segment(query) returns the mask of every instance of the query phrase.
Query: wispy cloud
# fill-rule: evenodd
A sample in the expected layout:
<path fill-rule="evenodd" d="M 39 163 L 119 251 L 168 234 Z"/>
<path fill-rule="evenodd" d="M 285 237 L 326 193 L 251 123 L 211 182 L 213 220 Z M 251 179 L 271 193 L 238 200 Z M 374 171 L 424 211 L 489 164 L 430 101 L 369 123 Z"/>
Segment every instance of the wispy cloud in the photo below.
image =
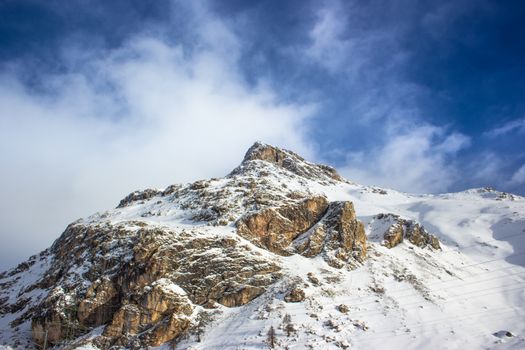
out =
<path fill-rule="evenodd" d="M 489 131 L 485 132 L 485 136 L 492 137 L 496 137 L 507 134 L 513 132 L 521 133 L 525 133 L 525 118 L 520 118 L 522 119 L 516 119 L 508 122 L 504 124 Z"/>
<path fill-rule="evenodd" d="M 366 80 L 360 82 L 366 84 L 371 80 L 377 79 L 380 74 L 397 69 L 398 65 L 403 63 L 405 54 L 399 44 L 399 27 L 377 27 L 371 26 L 362 19 L 370 15 L 370 8 L 356 2 L 342 2 L 338 0 L 323 1 L 320 6 L 314 9 L 315 15 L 315 20 L 308 32 L 309 43 L 300 51 L 302 57 L 334 74 L 347 78 Z"/>
<path fill-rule="evenodd" d="M 458 179 L 459 167 L 453 163 L 459 152 L 470 145 L 470 137 L 460 133 L 450 132 L 449 127 L 432 125 L 425 121 L 420 102 L 429 92 L 426 88 L 409 79 L 406 73 L 409 69 L 410 55 L 403 44 L 406 36 L 403 20 L 408 22 L 414 20 L 393 5 L 387 11 L 399 11 L 399 21 L 377 24 L 364 19 L 377 15 L 378 7 L 372 4 L 346 3 L 327 1 L 317 11 L 317 19 L 310 32 L 311 44 L 307 49 L 305 57 L 330 72 L 336 72 L 344 79 L 346 116 L 350 128 L 354 126 L 367 128 L 369 137 L 373 138 L 372 147 L 357 147 L 359 151 L 348 150 L 344 173 L 351 179 L 362 183 L 382 185 L 410 192 L 435 192 L 446 191 Z"/>
<path fill-rule="evenodd" d="M 525 164 L 520 167 L 513 173 L 510 181 L 511 185 L 518 186 L 525 186 Z"/>
<path fill-rule="evenodd" d="M 399 12 L 400 20 L 394 23 L 386 21 L 380 24 L 366 19 L 377 15 L 376 11 L 385 9 L 372 3 L 344 2 L 334 0 L 322 2 L 319 7 L 314 9 L 315 19 L 308 32 L 309 44 L 296 51 L 298 60 L 320 67 L 332 76 L 333 83 L 342 87 L 342 91 L 328 97 L 328 102 L 335 102 L 347 113 L 345 117 L 363 125 L 381 121 L 397 119 L 401 122 L 421 119 L 418 100 L 429 92 L 426 88 L 406 78 L 406 73 L 411 56 L 403 44 L 405 29 L 401 24 L 405 15 L 394 5 L 388 11 Z"/>
<path fill-rule="evenodd" d="M 414 193 L 435 192 L 445 191 L 459 176 L 458 170 L 454 163 L 457 153 L 469 146 L 471 140 L 461 133 L 449 132 L 444 128 L 428 125 L 421 125 L 408 128 L 393 127 L 389 133 L 385 143 L 381 146 L 368 151 L 348 154 L 347 165 L 343 171 L 348 178 L 364 184 L 384 186 Z"/>
<path fill-rule="evenodd" d="M 311 41 L 310 45 L 305 50 L 307 57 L 331 72 L 339 71 L 347 59 L 353 44 L 351 41 L 344 37 L 347 24 L 346 12 L 342 10 L 341 5 L 337 0 L 326 4 L 318 10 L 316 22 L 308 34 Z"/>

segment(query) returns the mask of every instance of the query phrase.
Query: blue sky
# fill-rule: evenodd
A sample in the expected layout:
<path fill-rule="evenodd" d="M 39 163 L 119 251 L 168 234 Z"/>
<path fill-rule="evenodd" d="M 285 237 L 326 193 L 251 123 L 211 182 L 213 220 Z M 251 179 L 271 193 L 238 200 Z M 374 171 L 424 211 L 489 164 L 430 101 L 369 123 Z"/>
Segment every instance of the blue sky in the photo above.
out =
<path fill-rule="evenodd" d="M 1 217 L 4 261 L 3 268 L 50 244 L 71 220 L 111 207 L 131 190 L 224 175 L 238 163 L 249 145 L 258 139 L 294 150 L 312 160 L 334 165 L 350 180 L 413 192 L 450 192 L 484 185 L 525 195 L 525 39 L 525 3 L 521 1 L 245 1 L 44 1 L 6 1 L 0 2 L 0 158 L 3 164 L 0 188 L 5 197 Z"/>

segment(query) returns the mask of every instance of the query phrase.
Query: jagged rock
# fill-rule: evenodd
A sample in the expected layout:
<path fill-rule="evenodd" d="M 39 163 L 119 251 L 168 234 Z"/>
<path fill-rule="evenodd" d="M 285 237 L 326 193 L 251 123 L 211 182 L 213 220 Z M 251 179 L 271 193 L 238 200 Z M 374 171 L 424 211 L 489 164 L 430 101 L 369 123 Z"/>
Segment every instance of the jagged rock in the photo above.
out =
<path fill-rule="evenodd" d="M 318 196 L 309 198 L 297 203 L 276 208 L 267 208 L 257 212 L 245 216 L 238 220 L 236 224 L 238 234 L 259 246 L 264 247 L 273 252 L 283 255 L 287 255 L 291 254 L 289 247 L 293 240 L 317 223 L 325 213 L 328 206 L 326 198 L 322 196 Z"/>
<path fill-rule="evenodd" d="M 405 234 L 405 230 L 406 228 L 404 224 L 404 220 L 400 219 L 399 216 L 396 216 L 388 214 L 386 215 L 380 214 L 375 217 L 380 220 L 389 220 L 393 222 L 384 233 L 383 238 L 384 238 L 383 245 L 389 248 L 393 248 L 394 247 L 403 241 Z"/>
<path fill-rule="evenodd" d="M 332 182 L 345 181 L 337 172 L 336 170 L 329 166 L 310 163 L 292 151 L 280 149 L 276 147 L 258 142 L 250 147 L 245 156 L 240 168 L 235 169 L 233 173 L 239 172 L 246 163 L 256 160 L 268 162 L 287 170 L 297 175 L 311 180 Z"/>
<path fill-rule="evenodd" d="M 411 243 L 422 248 L 429 246 L 435 249 L 441 249 L 438 238 L 434 235 L 426 231 L 423 226 L 413 220 L 403 219 L 399 215 L 391 214 L 377 214 L 374 219 L 383 221 L 389 225 L 383 236 L 384 240 L 382 244 L 389 248 L 393 248 L 406 239 Z"/>
<path fill-rule="evenodd" d="M 32 317 L 31 331 L 34 341 L 42 345 L 46 339 L 48 344 L 54 344 L 61 340 L 78 335 L 79 331 L 78 322 L 74 322 L 74 305 L 61 286 L 56 286 L 49 294 L 41 304 L 39 308 L 36 310 L 37 314 Z"/>
<path fill-rule="evenodd" d="M 190 325 L 190 321 L 189 317 L 193 310 L 193 305 L 186 295 L 184 291 L 166 279 L 161 279 L 153 283 L 150 288 L 145 290 L 138 302 L 125 304 L 114 314 L 110 324 L 104 329 L 104 336 L 110 337 L 116 339 L 117 344 L 126 345 L 128 337 L 138 335 L 144 345 L 157 346 L 177 337 L 181 335 Z"/>
<path fill-rule="evenodd" d="M 53 344 L 58 342 L 63 339 L 66 332 L 67 320 L 64 320 L 57 312 L 52 312 L 44 318 L 36 317 L 32 319 L 31 328 L 32 337 L 34 342 L 38 344 L 44 344 L 45 341 L 49 344 Z"/>
<path fill-rule="evenodd" d="M 296 240 L 295 245 L 297 251 L 304 256 L 308 257 L 312 257 L 316 256 L 321 253 L 325 245 L 326 233 L 326 229 L 324 223 L 319 223 L 312 228 L 306 233 L 307 237 L 300 237 Z"/>
<path fill-rule="evenodd" d="M 406 231 L 405 236 L 411 243 L 417 246 L 422 248 L 428 246 L 430 246 L 435 249 L 441 249 L 439 241 L 436 236 L 429 233 L 419 224 L 414 222 L 408 222 Z"/>
<path fill-rule="evenodd" d="M 305 297 L 305 291 L 301 289 L 296 287 L 289 291 L 284 298 L 285 301 L 291 303 L 301 302 L 304 301 Z"/>
<path fill-rule="evenodd" d="M 130 346 L 135 341 L 141 346 L 158 345 L 177 337 L 191 326 L 189 316 L 195 305 L 212 305 L 216 302 L 228 306 L 241 306 L 264 292 L 268 286 L 280 278 L 279 267 L 255 253 L 251 248 L 236 237 L 202 236 L 195 233 L 175 232 L 166 229 L 154 228 L 129 222 L 118 225 L 85 225 L 81 223 L 70 225 L 52 248 L 55 258 L 45 277 L 59 285 L 33 312 L 32 328 L 35 341 L 42 344 L 46 328 L 48 344 L 54 344 L 73 335 L 77 336 L 96 326 L 106 325 L 103 336 L 111 344 Z M 74 267 L 81 263 L 90 268 L 80 275 Z"/>
<path fill-rule="evenodd" d="M 84 299 L 79 303 L 77 315 L 78 319 L 81 324 L 99 326 L 111 320 L 114 306 L 119 304 L 119 293 L 118 289 L 111 280 L 106 277 L 103 277 L 92 284 L 87 291 Z"/>
<path fill-rule="evenodd" d="M 136 191 L 131 193 L 123 199 L 122 199 L 117 207 L 118 208 L 122 208 L 127 206 L 134 202 L 142 200 L 147 200 L 151 198 L 161 194 L 162 192 L 158 190 L 152 189 L 145 189 L 147 190 L 140 191 Z"/>
<path fill-rule="evenodd" d="M 193 190 L 200 190 L 205 188 L 209 186 L 209 182 L 205 180 L 200 180 L 191 184 L 190 187 Z"/>
<path fill-rule="evenodd" d="M 366 256 L 366 235 L 364 230 L 364 226 L 356 217 L 352 202 L 332 202 L 322 220 L 294 242 L 294 246 L 299 253 L 305 256 L 310 257 L 318 255 L 322 253 L 325 259 L 331 266 L 339 268 L 352 261 L 362 262 Z"/>
<path fill-rule="evenodd" d="M 364 225 L 357 219 L 352 202 L 335 202 L 330 204 L 330 209 L 324 221 L 327 233 L 326 252 L 333 252 L 334 257 L 344 262 L 348 262 L 352 258 L 362 262 L 366 256 L 366 235 L 364 229 Z"/>

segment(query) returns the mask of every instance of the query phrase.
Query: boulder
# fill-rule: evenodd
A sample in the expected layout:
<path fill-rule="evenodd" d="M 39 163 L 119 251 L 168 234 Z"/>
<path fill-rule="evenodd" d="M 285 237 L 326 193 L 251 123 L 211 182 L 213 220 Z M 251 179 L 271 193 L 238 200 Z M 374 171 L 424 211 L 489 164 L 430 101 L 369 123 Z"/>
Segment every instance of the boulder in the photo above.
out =
<path fill-rule="evenodd" d="M 284 300 L 287 302 L 291 303 L 295 303 L 304 301 L 305 297 L 305 291 L 301 289 L 296 287 L 291 290 L 285 295 Z"/>
<path fill-rule="evenodd" d="M 337 306 L 337 310 L 340 312 L 345 314 L 349 312 L 349 308 L 348 306 L 344 304 L 341 304 Z"/>

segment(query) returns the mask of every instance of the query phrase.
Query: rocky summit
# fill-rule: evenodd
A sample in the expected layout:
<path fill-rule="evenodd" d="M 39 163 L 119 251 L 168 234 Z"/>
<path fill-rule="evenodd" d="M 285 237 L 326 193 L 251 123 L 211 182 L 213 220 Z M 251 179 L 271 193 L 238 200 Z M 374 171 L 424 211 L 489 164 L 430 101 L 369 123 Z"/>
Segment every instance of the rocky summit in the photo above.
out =
<path fill-rule="evenodd" d="M 273 345 L 280 349 L 318 349 L 381 348 L 386 339 L 393 347 L 418 348 L 422 345 L 447 349 L 468 339 L 473 348 L 490 343 L 499 348 L 525 347 L 522 305 L 525 298 L 518 287 L 525 264 L 514 255 L 525 242 L 525 198 L 491 190 L 474 190 L 444 195 L 414 195 L 381 188 L 358 185 L 343 178 L 334 168 L 309 162 L 293 152 L 257 142 L 247 152 L 241 164 L 224 178 L 133 192 L 120 201 L 116 208 L 72 222 L 51 247 L 0 275 L 0 342 L 5 348 L 130 349 L 158 347 L 164 349 L 264 349 Z M 485 324 L 468 324 L 463 318 L 492 315 L 502 312 L 503 317 L 484 318 Z M 495 337 L 505 328 L 513 337 Z"/>

